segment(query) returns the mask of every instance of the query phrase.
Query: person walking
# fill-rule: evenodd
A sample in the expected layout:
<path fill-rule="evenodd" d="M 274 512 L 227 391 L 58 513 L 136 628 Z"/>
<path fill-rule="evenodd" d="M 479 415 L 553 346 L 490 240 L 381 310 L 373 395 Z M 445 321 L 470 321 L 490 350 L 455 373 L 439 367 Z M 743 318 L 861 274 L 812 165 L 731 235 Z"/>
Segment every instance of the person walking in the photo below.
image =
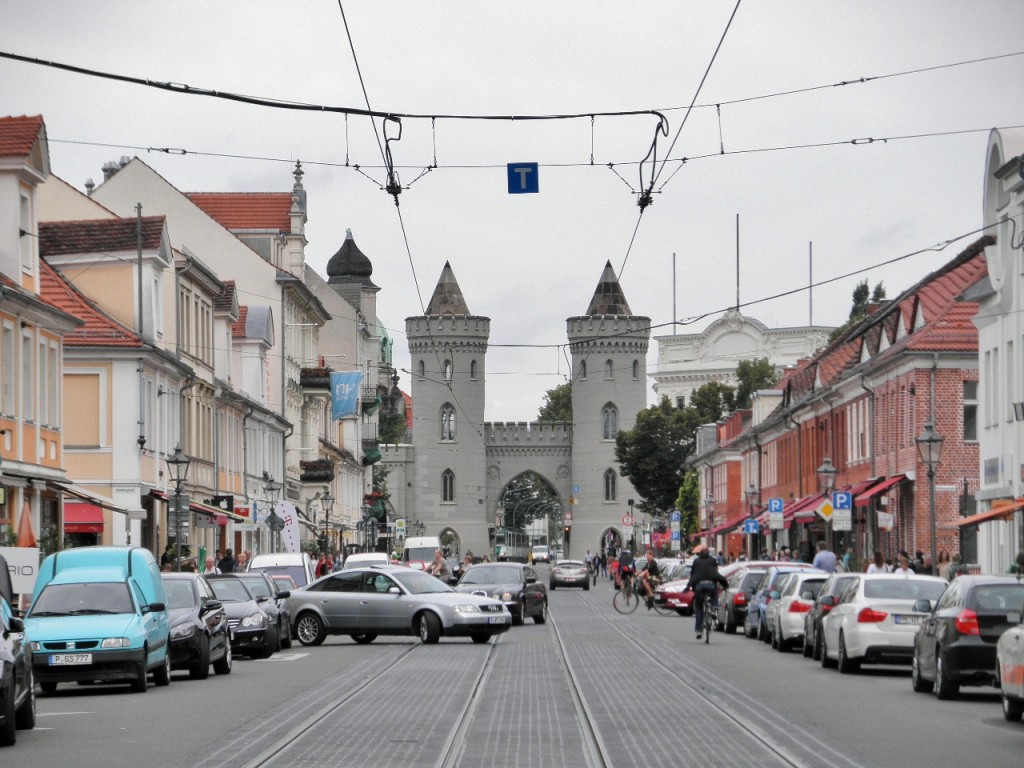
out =
<path fill-rule="evenodd" d="M 822 540 L 817 543 L 817 553 L 814 558 L 812 563 L 812 567 L 830 573 L 835 573 L 837 560 L 835 553 L 829 550 L 826 542 Z"/>
<path fill-rule="evenodd" d="M 234 573 L 236 569 L 236 562 L 233 556 L 233 550 L 229 548 L 225 550 L 224 557 L 216 564 L 221 573 Z"/>
<path fill-rule="evenodd" d="M 876 550 L 874 553 L 872 561 L 868 565 L 866 569 L 866 573 L 888 573 L 889 571 L 881 552 Z"/>
<path fill-rule="evenodd" d="M 208 555 L 205 559 L 205 567 L 202 573 L 204 574 L 221 574 L 220 569 L 216 565 L 214 556 Z"/>
<path fill-rule="evenodd" d="M 910 561 L 908 556 L 905 552 L 898 555 L 898 563 L 896 569 L 892 572 L 895 574 L 907 576 L 913 575 L 915 574 L 914 570 L 910 567 Z"/>

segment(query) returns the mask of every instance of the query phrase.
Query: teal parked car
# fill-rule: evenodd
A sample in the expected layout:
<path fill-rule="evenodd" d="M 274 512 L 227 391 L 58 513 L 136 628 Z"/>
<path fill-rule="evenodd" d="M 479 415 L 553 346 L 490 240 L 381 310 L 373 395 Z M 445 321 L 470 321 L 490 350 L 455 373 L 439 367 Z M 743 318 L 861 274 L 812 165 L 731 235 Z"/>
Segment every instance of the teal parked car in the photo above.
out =
<path fill-rule="evenodd" d="M 159 687 L 170 683 L 170 624 L 163 584 L 155 558 L 148 549 L 128 547 L 82 547 L 49 555 L 42 563 L 25 621 L 26 632 L 31 642 L 34 675 L 43 692 L 53 693 L 60 682 L 128 682 L 134 692 L 146 692 L 149 672 Z"/>

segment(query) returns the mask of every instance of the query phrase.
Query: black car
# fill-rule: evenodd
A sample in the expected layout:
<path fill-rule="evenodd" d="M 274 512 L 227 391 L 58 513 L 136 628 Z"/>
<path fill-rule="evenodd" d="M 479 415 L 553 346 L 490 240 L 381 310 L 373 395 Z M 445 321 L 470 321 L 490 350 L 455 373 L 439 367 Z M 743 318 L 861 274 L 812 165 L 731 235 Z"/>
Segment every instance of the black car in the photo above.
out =
<path fill-rule="evenodd" d="M 36 704 L 31 655 L 24 633 L 24 625 L 22 619 L 14 616 L 11 607 L 13 593 L 7 561 L 0 554 L 0 746 L 9 746 L 16 743 L 16 730 L 34 728 L 36 717 Z"/>
<path fill-rule="evenodd" d="M 269 623 L 276 628 L 279 644 L 275 650 L 291 648 L 292 640 L 290 629 L 290 616 L 286 601 L 290 594 L 290 590 L 282 590 L 272 577 L 263 570 L 234 574 L 235 577 L 241 579 L 257 599 L 266 598 L 265 602 L 260 603 L 261 607 L 267 615 Z"/>
<path fill-rule="evenodd" d="M 756 586 L 765 575 L 767 567 L 743 567 L 730 574 L 727 578 L 728 586 L 718 600 L 717 617 L 717 624 L 724 629 L 726 633 L 735 633 L 738 627 L 743 625 L 747 615 L 748 603 Z"/>
<path fill-rule="evenodd" d="M 207 574 L 206 578 L 212 589 L 216 598 L 221 601 L 228 619 L 230 638 L 233 653 L 247 655 L 253 658 L 269 658 L 277 648 L 279 640 L 276 627 L 270 624 L 260 604 L 267 602 L 267 598 L 256 598 L 245 584 L 233 574 Z"/>
<path fill-rule="evenodd" d="M 486 596 L 499 600 L 508 607 L 514 625 L 522 625 L 527 617 L 532 617 L 535 623 L 542 624 L 546 622 L 548 609 L 547 588 L 539 578 L 534 568 L 526 564 L 507 562 L 498 563 L 482 563 L 469 568 L 455 587 L 457 592 Z"/>
<path fill-rule="evenodd" d="M 914 611 L 930 611 L 916 633 L 912 664 L 912 686 L 916 692 L 929 692 L 934 689 L 939 699 L 956 698 L 961 685 L 990 685 L 995 682 L 996 650 L 1000 635 L 1018 622 L 1024 601 L 1024 584 L 1015 576 L 965 576 L 954 579 L 933 606 L 925 599 L 914 605 Z"/>
<path fill-rule="evenodd" d="M 222 604 L 215 596 L 205 577 L 196 573 L 161 573 L 166 594 L 171 626 L 170 640 L 171 666 L 173 670 L 187 669 L 192 679 L 207 679 L 211 663 L 217 674 L 229 674 L 232 667 L 232 655 L 227 617 Z"/>
<path fill-rule="evenodd" d="M 805 618 L 804 629 L 803 655 L 820 661 L 822 656 L 822 640 L 821 629 L 823 617 L 828 613 L 838 600 L 839 596 L 857 575 L 850 573 L 834 573 L 826 579 Z"/>

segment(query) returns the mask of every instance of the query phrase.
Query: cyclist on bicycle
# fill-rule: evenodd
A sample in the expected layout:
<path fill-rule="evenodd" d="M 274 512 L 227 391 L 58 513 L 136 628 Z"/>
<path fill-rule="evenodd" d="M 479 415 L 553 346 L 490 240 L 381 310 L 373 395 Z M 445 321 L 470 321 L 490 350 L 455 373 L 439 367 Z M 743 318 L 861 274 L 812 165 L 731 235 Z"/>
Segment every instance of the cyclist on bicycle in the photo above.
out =
<path fill-rule="evenodd" d="M 710 556 L 707 545 L 701 544 L 693 549 L 696 556 L 691 568 L 691 573 L 685 591 L 693 589 L 694 595 L 692 603 L 696 621 L 696 639 L 701 641 L 704 616 L 704 600 L 707 595 L 711 601 L 710 607 L 712 611 L 717 609 L 717 596 L 718 584 L 724 588 L 728 587 L 728 581 L 719 573 L 717 561 Z"/>
<path fill-rule="evenodd" d="M 631 550 L 623 549 L 619 551 L 618 560 L 618 571 L 617 575 L 618 581 L 617 587 L 621 588 L 624 581 L 630 584 L 635 572 L 635 565 Z"/>
<path fill-rule="evenodd" d="M 654 592 L 656 585 L 662 581 L 662 575 L 660 567 L 654 557 L 652 550 L 648 549 L 646 552 L 646 563 L 641 575 L 642 584 L 646 597 L 647 609 L 650 611 L 654 604 Z"/>

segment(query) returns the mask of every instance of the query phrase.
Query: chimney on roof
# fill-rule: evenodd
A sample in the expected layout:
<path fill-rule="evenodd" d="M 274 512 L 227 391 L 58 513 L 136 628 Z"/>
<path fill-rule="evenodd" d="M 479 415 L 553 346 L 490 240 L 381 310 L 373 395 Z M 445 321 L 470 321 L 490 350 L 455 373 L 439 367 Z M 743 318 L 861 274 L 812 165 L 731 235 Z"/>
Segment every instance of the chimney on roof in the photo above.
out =
<path fill-rule="evenodd" d="M 95 184 L 92 178 L 88 178 L 85 183 L 85 188 L 88 196 L 92 197 L 91 196 L 95 187 Z"/>
<path fill-rule="evenodd" d="M 115 175 L 119 168 L 116 162 L 109 161 L 103 164 L 102 169 L 104 181 L 107 181 Z"/>

